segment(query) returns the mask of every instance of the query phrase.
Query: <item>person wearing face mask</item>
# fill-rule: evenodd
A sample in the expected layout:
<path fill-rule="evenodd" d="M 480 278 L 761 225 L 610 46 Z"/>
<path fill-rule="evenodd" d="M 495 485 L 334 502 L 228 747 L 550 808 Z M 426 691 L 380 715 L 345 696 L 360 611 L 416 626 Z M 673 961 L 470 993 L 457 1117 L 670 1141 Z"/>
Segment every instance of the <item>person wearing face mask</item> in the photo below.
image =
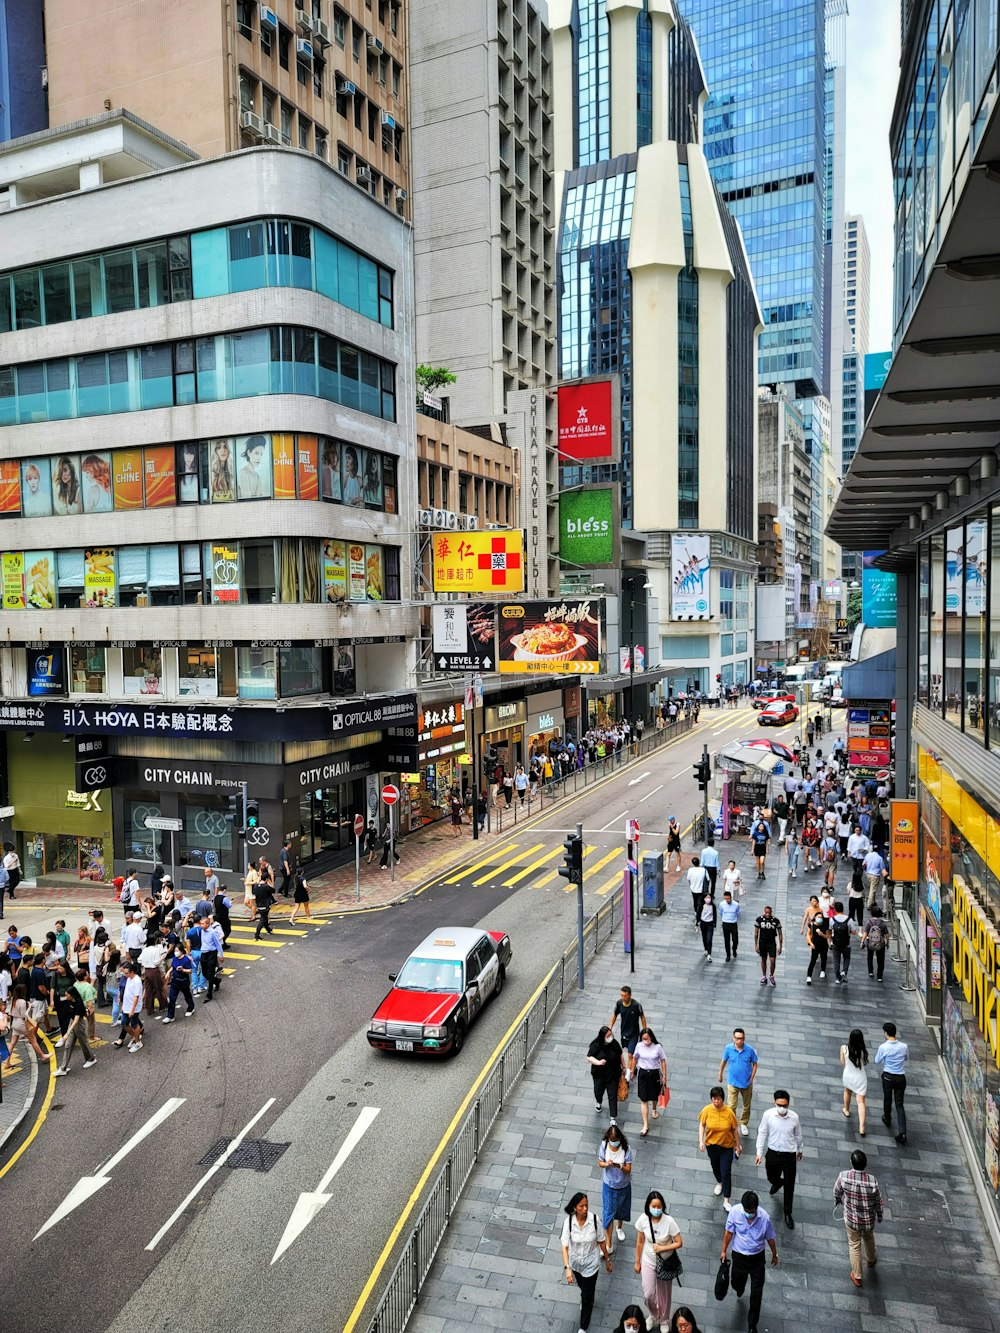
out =
<path fill-rule="evenodd" d="M 742 1297 L 750 1279 L 750 1303 L 748 1315 L 748 1333 L 758 1333 L 763 1290 L 765 1279 L 765 1244 L 771 1249 L 771 1266 L 779 1264 L 775 1231 L 769 1215 L 760 1208 L 758 1195 L 753 1191 L 745 1191 L 740 1203 L 733 1206 L 728 1215 L 723 1236 L 721 1258 L 724 1264 L 731 1244 L 733 1249 L 731 1286 L 737 1297 Z"/>
<path fill-rule="evenodd" d="M 705 956 L 708 963 L 712 963 L 712 946 L 717 920 L 717 911 L 714 899 L 710 891 L 706 891 L 703 897 L 699 920 Z"/>
<path fill-rule="evenodd" d="M 657 1107 L 659 1096 L 667 1085 L 667 1069 L 665 1052 L 650 1028 L 646 1027 L 642 1031 L 635 1052 L 638 1094 L 640 1102 L 643 1127 L 639 1135 L 643 1137 L 648 1135 L 650 1106 L 654 1120 L 659 1118 Z"/>
<path fill-rule="evenodd" d="M 618 1104 L 618 1090 L 621 1077 L 627 1073 L 627 1067 L 623 1051 L 609 1026 L 603 1025 L 589 1047 L 586 1058 L 590 1065 L 597 1113 L 601 1112 L 603 1096 L 607 1096 L 610 1121 L 616 1123 Z"/>
<path fill-rule="evenodd" d="M 634 1270 L 641 1275 L 644 1300 L 654 1321 L 659 1321 L 660 1333 L 668 1333 L 672 1296 L 672 1279 L 663 1279 L 657 1276 L 657 1255 L 666 1255 L 682 1249 L 683 1239 L 676 1222 L 666 1211 L 664 1198 L 658 1191 L 652 1191 L 647 1197 L 643 1214 L 636 1222 L 637 1239 Z"/>
<path fill-rule="evenodd" d="M 797 1165 L 802 1158 L 803 1139 L 799 1116 L 789 1108 L 790 1096 L 786 1090 L 779 1089 L 774 1092 L 774 1106 L 763 1114 L 758 1131 L 755 1162 L 759 1166 L 764 1159 L 771 1196 L 784 1187 L 784 1220 L 788 1229 L 794 1229 L 793 1204 Z"/>
<path fill-rule="evenodd" d="M 602 1212 L 608 1251 L 613 1253 L 612 1228 L 616 1228 L 618 1242 L 626 1240 L 623 1224 L 630 1221 L 632 1203 L 631 1196 L 631 1178 L 633 1155 L 624 1132 L 617 1125 L 611 1124 L 599 1147 L 598 1164 L 602 1171 Z"/>
<path fill-rule="evenodd" d="M 710 1093 L 710 1102 L 699 1114 L 699 1152 L 707 1151 L 717 1183 L 713 1194 L 723 1196 L 723 1205 L 728 1212 L 731 1207 L 731 1177 L 733 1160 L 741 1155 L 741 1142 L 735 1112 L 725 1104 L 725 1095 L 722 1086 L 714 1086 Z"/>
<path fill-rule="evenodd" d="M 631 1304 L 625 1308 L 618 1324 L 613 1333 L 648 1333 L 648 1327 L 645 1316 L 639 1305 Z"/>

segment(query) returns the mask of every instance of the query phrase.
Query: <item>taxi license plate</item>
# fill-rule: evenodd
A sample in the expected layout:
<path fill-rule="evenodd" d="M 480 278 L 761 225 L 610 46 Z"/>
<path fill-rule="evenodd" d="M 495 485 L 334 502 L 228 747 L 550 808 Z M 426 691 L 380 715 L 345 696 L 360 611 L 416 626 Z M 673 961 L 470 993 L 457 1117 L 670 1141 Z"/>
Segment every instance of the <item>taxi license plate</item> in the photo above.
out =
<path fill-rule="evenodd" d="M 397 1039 L 395 1042 L 395 1050 L 412 1052 L 414 1049 L 414 1045 L 412 1040 L 407 1040 Z"/>

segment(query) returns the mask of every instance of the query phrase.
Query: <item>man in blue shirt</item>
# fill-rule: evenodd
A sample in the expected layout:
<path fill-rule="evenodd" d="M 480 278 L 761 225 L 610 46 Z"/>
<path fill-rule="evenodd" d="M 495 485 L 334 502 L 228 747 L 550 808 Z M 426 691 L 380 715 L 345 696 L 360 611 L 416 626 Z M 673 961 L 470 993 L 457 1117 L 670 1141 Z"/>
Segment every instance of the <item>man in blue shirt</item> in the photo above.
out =
<path fill-rule="evenodd" d="M 764 1244 L 770 1247 L 772 1267 L 778 1264 L 776 1234 L 770 1218 L 759 1206 L 759 1196 L 753 1191 L 746 1191 L 742 1196 L 740 1204 L 734 1205 L 728 1214 L 722 1243 L 721 1258 L 724 1263 L 731 1243 L 733 1248 L 731 1285 L 737 1296 L 742 1297 L 749 1277 L 750 1283 L 750 1303 L 748 1317 L 748 1333 L 757 1333 L 765 1278 Z"/>
<path fill-rule="evenodd" d="M 724 893 L 723 902 L 719 909 L 719 917 L 721 918 L 727 961 L 736 960 L 739 940 L 738 925 L 740 914 L 740 905 L 733 901 L 732 892 L 727 889 Z"/>
<path fill-rule="evenodd" d="M 723 1081 L 723 1072 L 728 1064 L 727 1085 L 727 1101 L 730 1108 L 736 1110 L 738 1101 L 742 1096 L 741 1132 L 744 1136 L 748 1135 L 754 1079 L 758 1068 L 758 1057 L 754 1048 L 746 1044 L 744 1029 L 738 1028 L 733 1031 L 733 1041 L 725 1047 L 719 1066 L 718 1083 Z"/>
<path fill-rule="evenodd" d="M 907 1139 L 904 1099 L 906 1086 L 905 1067 L 908 1056 L 908 1045 L 898 1040 L 896 1025 L 887 1021 L 882 1026 L 886 1039 L 879 1047 L 875 1057 L 875 1063 L 883 1066 L 881 1075 L 884 1103 L 882 1120 L 885 1125 L 891 1128 L 892 1107 L 895 1102 L 899 1133 L 895 1137 L 897 1144 L 906 1145 Z"/>
<path fill-rule="evenodd" d="M 716 883 L 720 862 L 719 853 L 711 839 L 702 852 L 701 861 L 702 866 L 707 872 L 713 897 L 716 889 Z"/>

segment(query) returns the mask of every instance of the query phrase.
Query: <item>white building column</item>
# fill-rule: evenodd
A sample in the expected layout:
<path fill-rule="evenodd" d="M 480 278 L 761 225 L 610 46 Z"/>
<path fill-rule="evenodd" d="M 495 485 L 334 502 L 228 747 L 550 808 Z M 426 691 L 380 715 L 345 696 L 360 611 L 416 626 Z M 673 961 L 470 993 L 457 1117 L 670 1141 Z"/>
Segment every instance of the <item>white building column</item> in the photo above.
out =
<path fill-rule="evenodd" d="M 573 108 L 575 101 L 574 78 L 574 45 L 571 27 L 573 0 L 549 0 L 548 8 L 552 45 L 553 168 L 556 173 L 571 170 L 575 162 Z"/>
<path fill-rule="evenodd" d="M 605 0 L 610 32 L 610 59 L 611 81 L 610 111 L 611 117 L 611 153 L 612 157 L 637 151 L 637 135 L 636 73 L 637 69 L 637 17 L 642 11 L 641 0 Z"/>
<path fill-rule="evenodd" d="M 672 0 L 648 0 L 648 11 L 651 18 L 652 36 L 652 142 L 669 138 L 669 67 L 668 38 L 676 23 Z"/>

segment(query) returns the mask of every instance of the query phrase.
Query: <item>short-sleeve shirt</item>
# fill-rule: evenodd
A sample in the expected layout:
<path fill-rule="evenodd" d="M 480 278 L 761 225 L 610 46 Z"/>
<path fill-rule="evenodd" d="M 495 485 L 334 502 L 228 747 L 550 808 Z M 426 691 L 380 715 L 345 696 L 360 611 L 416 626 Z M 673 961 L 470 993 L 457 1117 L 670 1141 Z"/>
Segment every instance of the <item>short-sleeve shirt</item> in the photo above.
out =
<path fill-rule="evenodd" d="M 776 953 L 778 933 L 781 929 L 781 920 L 774 916 L 767 918 L 762 915 L 755 920 L 755 926 L 759 933 L 758 940 L 758 946 L 761 953 Z"/>
<path fill-rule="evenodd" d="M 596 1214 L 591 1210 L 581 1228 L 575 1215 L 567 1216 L 564 1222 L 561 1235 L 561 1244 L 568 1247 L 570 1268 L 584 1276 L 591 1276 L 597 1272 L 599 1267 L 599 1241 L 604 1239 L 604 1232 L 600 1230 Z"/>
<path fill-rule="evenodd" d="M 733 1145 L 738 1123 L 734 1112 L 727 1104 L 717 1108 L 714 1103 L 710 1103 L 700 1111 L 699 1120 L 705 1130 L 705 1141 L 707 1145 L 720 1145 L 729 1147 Z"/>
<path fill-rule="evenodd" d="M 645 1240 L 641 1257 L 641 1266 L 647 1268 L 656 1268 L 656 1255 L 653 1249 L 653 1244 L 662 1244 L 680 1234 L 677 1222 L 667 1213 L 658 1219 L 654 1219 L 651 1228 L 650 1219 L 644 1212 L 638 1219 L 635 1225 L 638 1233 L 644 1236 Z"/>
<path fill-rule="evenodd" d="M 762 1253 L 768 1240 L 776 1240 L 776 1234 L 770 1218 L 759 1206 L 752 1220 L 747 1217 L 741 1205 L 736 1203 L 731 1209 L 724 1229 L 734 1235 L 733 1246 L 734 1250 L 747 1255 Z"/>
<path fill-rule="evenodd" d="M 751 835 L 755 849 L 764 848 L 765 850 L 770 839 L 769 833 L 765 827 L 755 825 Z"/>
<path fill-rule="evenodd" d="M 614 1014 L 621 1017 L 621 1034 L 623 1045 L 638 1039 L 642 1025 L 642 1007 L 639 1001 L 633 996 L 630 1003 L 626 1006 L 620 999 L 615 1005 Z"/>
<path fill-rule="evenodd" d="M 758 1057 L 754 1048 L 748 1044 L 744 1044 L 742 1051 L 737 1048 L 734 1043 L 729 1043 L 725 1048 L 723 1054 L 723 1061 L 727 1063 L 727 1076 L 729 1084 L 734 1087 L 746 1087 L 750 1085 L 752 1070 L 752 1066 L 758 1063 Z"/>
<path fill-rule="evenodd" d="M 630 1183 L 631 1176 L 623 1170 L 624 1165 L 634 1162 L 631 1148 L 625 1151 L 620 1144 L 616 1147 L 605 1140 L 599 1145 L 599 1159 L 605 1161 L 609 1164 L 603 1169 L 603 1182 L 613 1189 L 621 1189 Z"/>

